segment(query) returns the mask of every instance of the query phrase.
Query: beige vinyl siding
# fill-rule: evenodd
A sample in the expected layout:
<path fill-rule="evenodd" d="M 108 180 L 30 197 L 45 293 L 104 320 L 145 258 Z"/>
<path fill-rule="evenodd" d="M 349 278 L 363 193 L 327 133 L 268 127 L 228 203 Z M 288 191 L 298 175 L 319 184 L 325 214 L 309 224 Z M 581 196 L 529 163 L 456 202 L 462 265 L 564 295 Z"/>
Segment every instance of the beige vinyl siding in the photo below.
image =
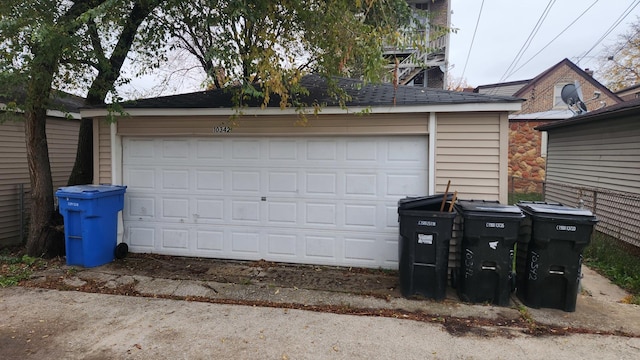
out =
<path fill-rule="evenodd" d="M 0 125 L 0 166 L 1 170 L 0 175 L 0 246 L 18 244 L 20 240 L 20 186 L 22 183 L 24 194 L 24 202 L 25 210 L 28 209 L 30 182 L 25 143 L 23 122 L 6 122 Z M 54 191 L 66 184 L 75 160 L 78 132 L 80 122 L 76 120 L 56 119 L 48 119 L 47 124 L 47 134 Z"/>
<path fill-rule="evenodd" d="M 640 127 L 635 119 L 626 118 L 592 123 L 581 126 L 574 126 L 549 130 L 547 165 L 547 182 L 570 184 L 580 186 L 604 188 L 611 190 L 640 194 Z"/>
<path fill-rule="evenodd" d="M 451 180 L 451 191 L 457 191 L 460 199 L 471 199 L 498 200 L 506 203 L 506 144 L 507 120 L 506 115 L 501 115 L 497 113 L 474 113 L 472 114 L 438 114 L 436 138 L 436 192 L 444 192 L 448 181 Z"/>
<path fill-rule="evenodd" d="M 94 168 L 94 183 L 99 184 L 112 184 L 111 167 L 111 138 L 110 125 L 105 119 L 94 119 Z"/>
<path fill-rule="evenodd" d="M 53 179 L 54 191 L 61 187 L 66 186 L 68 180 L 75 161 L 77 148 L 80 120 L 49 120 L 47 124 L 47 140 L 49 149 L 51 170 Z"/>
<path fill-rule="evenodd" d="M 119 120 L 117 134 L 123 136 L 225 136 L 230 134 L 213 132 L 215 127 L 230 127 L 231 135 L 248 135 L 271 136 L 294 135 L 383 135 L 406 134 L 428 134 L 428 114 L 394 114 L 380 115 L 376 114 L 364 115 L 308 115 L 305 123 L 301 123 L 302 120 L 294 116 L 243 116 L 232 120 L 228 116 L 206 117 L 193 117 L 181 119 L 171 118 L 145 117 Z"/>

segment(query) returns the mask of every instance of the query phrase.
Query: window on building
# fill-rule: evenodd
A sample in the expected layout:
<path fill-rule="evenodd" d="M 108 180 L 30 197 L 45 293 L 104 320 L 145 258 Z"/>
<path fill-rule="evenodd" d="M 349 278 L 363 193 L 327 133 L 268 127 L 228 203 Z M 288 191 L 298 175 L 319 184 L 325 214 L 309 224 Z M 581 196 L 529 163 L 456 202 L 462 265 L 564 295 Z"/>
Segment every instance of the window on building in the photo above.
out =
<path fill-rule="evenodd" d="M 561 97 L 561 92 L 563 87 L 568 84 L 570 84 L 573 82 L 560 82 L 555 84 L 554 90 L 553 109 L 566 109 L 568 105 L 564 103 Z"/>

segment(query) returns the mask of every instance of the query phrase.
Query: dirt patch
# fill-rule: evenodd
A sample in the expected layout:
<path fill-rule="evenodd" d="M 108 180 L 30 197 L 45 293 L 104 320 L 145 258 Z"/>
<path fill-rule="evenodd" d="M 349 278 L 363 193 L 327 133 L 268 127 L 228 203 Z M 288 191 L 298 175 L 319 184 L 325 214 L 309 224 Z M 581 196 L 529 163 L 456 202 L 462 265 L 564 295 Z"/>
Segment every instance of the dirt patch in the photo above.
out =
<path fill-rule="evenodd" d="M 398 272 L 390 270 L 306 265 L 288 264 L 262 261 L 239 261 L 167 256 L 151 254 L 131 254 L 127 257 L 113 262 L 102 267 L 105 272 L 113 271 L 123 275 L 138 275 L 168 279 L 181 280 L 213 281 L 223 283 L 248 284 L 348 293 L 373 296 L 383 298 L 400 297 Z"/>

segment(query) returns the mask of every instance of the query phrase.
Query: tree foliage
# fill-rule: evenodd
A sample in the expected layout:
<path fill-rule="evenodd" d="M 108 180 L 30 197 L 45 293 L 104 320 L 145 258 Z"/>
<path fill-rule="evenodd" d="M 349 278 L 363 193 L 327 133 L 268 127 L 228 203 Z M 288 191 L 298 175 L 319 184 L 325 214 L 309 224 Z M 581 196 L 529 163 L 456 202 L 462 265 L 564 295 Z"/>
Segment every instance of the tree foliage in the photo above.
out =
<path fill-rule="evenodd" d="M 629 30 L 625 33 L 619 36 L 618 41 L 614 44 L 606 48 L 605 55 L 601 61 L 601 67 L 598 71 L 608 88 L 615 92 L 640 83 L 640 18 L 637 18 L 636 22 L 632 24 Z"/>
<path fill-rule="evenodd" d="M 158 4 L 160 0 L 3 0 L 0 5 L 0 84 L 8 93 L 25 92 L 22 99 L 16 98 L 15 109 L 24 111 L 26 148 L 31 184 L 31 202 L 29 230 L 26 247 L 28 254 L 34 256 L 55 255 L 55 232 L 52 225 L 55 214 L 53 206 L 53 189 L 46 134 L 46 111 L 55 107 L 51 101 L 56 88 L 70 88 L 88 92 L 87 98 L 90 104 L 103 103 L 108 92 L 113 90 L 120 75 L 122 66 L 138 34 L 138 27 Z M 90 121 L 83 121 L 80 134 L 79 154 L 87 155 L 81 150 L 92 147 L 82 139 L 92 139 L 91 130 L 85 127 Z M 151 44 L 146 44 L 148 49 L 155 49 Z"/>
<path fill-rule="evenodd" d="M 206 73 L 210 87 L 221 88 L 231 85 L 242 85 L 243 96 L 262 97 L 265 105 L 273 93 L 279 95 L 282 107 L 290 105 L 290 92 L 305 91 L 296 86 L 305 72 L 314 72 L 329 78 L 335 75 L 349 76 L 360 75 L 366 80 L 379 80 L 384 62 L 382 55 L 383 40 L 393 37 L 399 27 L 409 24 L 411 15 L 406 0 L 284 0 L 276 2 L 268 0 L 195 0 L 188 2 L 179 1 L 154 21 L 167 31 L 167 37 L 173 40 L 171 47 L 191 53 Z"/>
<path fill-rule="evenodd" d="M 89 105 L 103 104 L 109 92 L 117 99 L 116 88 L 128 79 L 121 77 L 124 64 L 129 58 L 141 73 L 164 62 L 170 49 L 183 49 L 194 54 L 216 88 L 240 83 L 239 106 L 246 96 L 260 97 L 267 104 L 271 95 L 279 95 L 282 106 L 291 106 L 291 92 L 305 91 L 297 84 L 304 72 L 312 71 L 325 76 L 357 74 L 367 80 L 377 80 L 384 62 L 382 58 L 383 39 L 392 39 L 398 28 L 408 24 L 411 14 L 405 0 L 128 0 L 1 0 L 0 5 L 0 90 L 23 88 L 25 95 L 21 103 L 17 98 L 15 108 L 24 111 L 26 140 L 32 195 L 27 251 L 31 256 L 52 255 L 53 188 L 46 136 L 46 111 L 54 107 L 50 100 L 56 89 L 71 90 L 85 94 Z M 77 167 L 91 161 L 91 144 L 83 141 L 92 139 L 89 119 L 82 122 Z M 71 183 L 89 181 L 69 179 Z M 85 177 L 92 173 L 83 168 Z"/>

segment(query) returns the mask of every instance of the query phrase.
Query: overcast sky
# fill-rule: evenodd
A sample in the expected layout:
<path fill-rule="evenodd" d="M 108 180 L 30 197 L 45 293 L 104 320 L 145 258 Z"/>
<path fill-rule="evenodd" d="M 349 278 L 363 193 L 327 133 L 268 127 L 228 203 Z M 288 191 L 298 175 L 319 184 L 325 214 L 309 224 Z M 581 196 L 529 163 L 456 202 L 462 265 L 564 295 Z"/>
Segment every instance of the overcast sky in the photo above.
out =
<path fill-rule="evenodd" d="M 451 0 L 452 16 L 452 27 L 458 30 L 450 36 L 449 77 L 459 82 L 462 78 L 471 87 L 502 82 L 530 79 L 567 57 L 582 68 L 599 69 L 598 59 L 606 56 L 602 46 L 615 43 L 619 35 L 628 31 L 630 23 L 640 21 L 640 0 Z M 164 69 L 134 80 L 132 84 L 123 87 L 125 98 L 136 98 L 196 91 L 202 88 L 201 79 L 198 72 L 176 72 L 167 86 L 152 88 L 158 84 L 159 75 L 164 76 L 171 72 L 173 66 L 184 67 L 185 59 L 179 59 Z M 524 50 L 527 40 L 539 21 L 538 29 Z M 479 15 L 480 16 L 474 41 L 471 45 Z M 604 39 L 600 40 L 612 27 L 613 29 Z M 522 48 L 521 58 L 515 59 Z M 546 8 L 547 17 L 542 20 Z"/>
<path fill-rule="evenodd" d="M 598 58 L 604 58 L 603 45 L 610 45 L 616 41 L 618 35 L 629 30 L 629 24 L 640 20 L 640 0 L 472 0 L 451 0 L 452 15 L 451 15 L 452 27 L 457 28 L 457 33 L 451 35 L 449 56 L 450 66 L 449 76 L 458 81 L 462 78 L 472 87 L 500 82 L 530 79 L 567 57 L 582 68 L 590 68 L 595 70 L 599 67 Z M 548 14 L 513 69 L 518 70 L 505 78 L 505 73 L 527 41 L 549 4 Z M 602 41 L 598 41 L 617 23 L 628 11 L 628 16 Z M 481 6 L 484 2 L 472 48 L 471 46 Z M 563 33 L 564 29 L 577 19 L 579 19 Z M 580 17 L 582 13 L 595 3 L 594 5 Z M 469 53 L 468 61 L 465 71 L 465 63 Z M 595 48 L 588 52 L 596 44 Z"/>

